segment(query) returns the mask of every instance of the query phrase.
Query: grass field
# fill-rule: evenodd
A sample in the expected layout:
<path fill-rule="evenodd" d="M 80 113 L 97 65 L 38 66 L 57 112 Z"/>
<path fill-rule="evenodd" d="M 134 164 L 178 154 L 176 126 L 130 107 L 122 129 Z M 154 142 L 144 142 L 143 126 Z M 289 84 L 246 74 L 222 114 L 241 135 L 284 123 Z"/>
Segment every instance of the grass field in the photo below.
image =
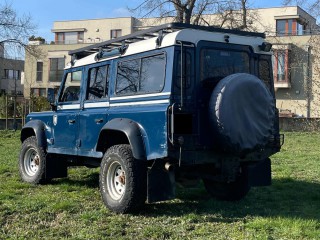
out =
<path fill-rule="evenodd" d="M 310 133 L 286 133 L 286 140 L 281 152 L 272 157 L 273 181 L 273 186 L 252 189 L 246 198 L 238 202 L 223 202 L 210 198 L 202 185 L 195 189 L 178 189 L 177 199 L 160 203 L 147 205 L 141 213 L 136 215 L 117 215 L 112 213 L 105 208 L 100 197 L 98 186 L 98 175 L 99 169 L 75 168 L 69 169 L 69 178 L 53 180 L 49 185 L 33 186 L 20 181 L 18 173 L 17 160 L 20 146 L 19 133 L 0 131 L 0 239 L 267 239 L 320 239 L 320 134 Z"/>

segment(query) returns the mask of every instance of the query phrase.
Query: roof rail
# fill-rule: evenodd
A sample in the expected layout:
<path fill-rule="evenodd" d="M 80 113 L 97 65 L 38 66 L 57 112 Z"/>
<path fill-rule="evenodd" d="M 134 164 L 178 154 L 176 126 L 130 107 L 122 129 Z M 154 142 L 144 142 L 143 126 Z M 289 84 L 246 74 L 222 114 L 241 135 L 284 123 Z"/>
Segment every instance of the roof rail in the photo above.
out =
<path fill-rule="evenodd" d="M 143 40 L 153 37 L 158 37 L 157 41 L 157 45 L 160 46 L 162 41 L 163 35 L 169 33 L 184 29 L 191 29 L 202 30 L 212 32 L 218 32 L 236 34 L 244 36 L 249 36 L 266 38 L 264 33 L 249 32 L 231 29 L 225 29 L 209 26 L 204 26 L 196 25 L 181 23 L 169 23 L 139 31 L 135 32 L 131 34 L 120 37 L 106 41 L 98 43 L 74 50 L 69 51 L 69 55 L 73 55 L 78 59 L 100 51 L 101 49 L 105 51 L 109 51 L 115 48 L 123 48 L 124 45 Z"/>

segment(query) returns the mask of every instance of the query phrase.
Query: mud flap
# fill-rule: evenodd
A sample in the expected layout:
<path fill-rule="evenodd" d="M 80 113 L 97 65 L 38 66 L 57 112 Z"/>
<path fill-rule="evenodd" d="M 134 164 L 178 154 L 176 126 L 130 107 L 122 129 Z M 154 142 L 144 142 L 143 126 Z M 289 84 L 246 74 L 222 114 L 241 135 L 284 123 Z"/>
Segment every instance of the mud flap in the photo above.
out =
<path fill-rule="evenodd" d="M 156 161 L 150 169 L 148 169 L 147 184 L 148 184 L 147 189 L 148 189 L 147 194 L 147 202 L 149 203 L 167 200 L 174 199 L 175 197 L 175 175 L 174 171 L 166 171 L 164 168 L 164 163 L 161 161 Z"/>
<path fill-rule="evenodd" d="M 269 158 L 266 159 L 257 163 L 253 165 L 248 166 L 247 170 L 248 172 L 248 177 L 250 186 L 254 187 L 261 186 L 267 186 L 271 185 L 271 162 Z"/>
<path fill-rule="evenodd" d="M 46 179 L 61 178 L 67 177 L 67 163 L 66 159 L 56 156 L 47 155 L 46 162 L 45 175 Z"/>

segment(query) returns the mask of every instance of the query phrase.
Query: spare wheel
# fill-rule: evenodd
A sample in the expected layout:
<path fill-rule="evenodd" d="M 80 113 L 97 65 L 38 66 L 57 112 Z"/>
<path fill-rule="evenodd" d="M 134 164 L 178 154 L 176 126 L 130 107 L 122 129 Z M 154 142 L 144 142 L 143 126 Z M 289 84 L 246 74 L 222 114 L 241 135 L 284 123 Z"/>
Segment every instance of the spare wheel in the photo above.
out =
<path fill-rule="evenodd" d="M 264 147 L 267 143 L 269 138 L 272 134 L 275 120 L 275 101 L 270 91 L 260 79 L 252 75 L 244 73 L 237 73 L 224 78 L 217 84 L 212 93 L 209 104 L 209 112 L 210 122 L 214 135 L 214 141 L 222 150 L 240 153 L 247 151 L 251 151 L 259 147 Z"/>

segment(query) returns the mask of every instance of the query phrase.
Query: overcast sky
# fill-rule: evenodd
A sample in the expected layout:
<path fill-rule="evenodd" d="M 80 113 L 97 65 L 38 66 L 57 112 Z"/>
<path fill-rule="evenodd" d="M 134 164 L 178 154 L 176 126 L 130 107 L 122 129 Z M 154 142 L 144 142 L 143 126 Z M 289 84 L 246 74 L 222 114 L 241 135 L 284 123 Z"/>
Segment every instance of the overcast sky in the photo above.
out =
<path fill-rule="evenodd" d="M 37 31 L 36 36 L 40 36 L 45 38 L 49 42 L 54 39 L 54 35 L 51 31 L 54 21 L 65 20 L 94 19 L 99 18 L 122 17 L 127 17 L 132 15 L 127 9 L 127 7 L 136 7 L 142 0 L 53 0 L 0 0 L 1 5 L 6 2 L 11 5 L 17 11 L 19 15 L 30 14 L 34 22 L 37 26 Z M 258 8 L 269 7 L 276 7 L 281 6 L 282 0 L 251 0 L 252 7 Z"/>

